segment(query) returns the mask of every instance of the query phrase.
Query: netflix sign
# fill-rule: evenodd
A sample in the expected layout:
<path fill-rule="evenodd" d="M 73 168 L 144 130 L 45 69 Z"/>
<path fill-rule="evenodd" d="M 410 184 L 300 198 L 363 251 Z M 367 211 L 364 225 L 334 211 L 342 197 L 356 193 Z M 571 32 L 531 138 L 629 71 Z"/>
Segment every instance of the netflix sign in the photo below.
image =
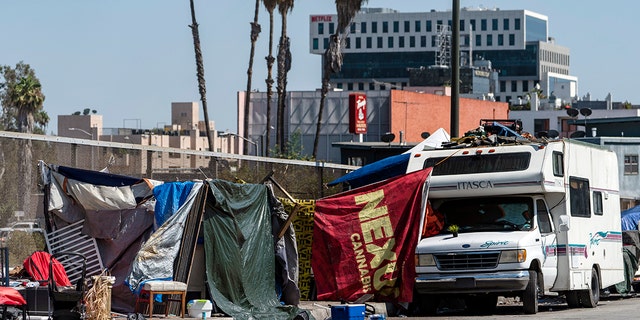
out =
<path fill-rule="evenodd" d="M 367 104 L 366 95 L 362 93 L 353 93 L 349 95 L 349 132 L 356 134 L 362 134 L 367 132 Z"/>

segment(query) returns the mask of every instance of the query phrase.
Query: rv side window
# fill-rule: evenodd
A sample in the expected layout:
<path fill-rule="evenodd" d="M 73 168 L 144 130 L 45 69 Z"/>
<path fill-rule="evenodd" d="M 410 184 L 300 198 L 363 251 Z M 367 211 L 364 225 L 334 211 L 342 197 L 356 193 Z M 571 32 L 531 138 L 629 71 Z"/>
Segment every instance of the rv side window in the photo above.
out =
<path fill-rule="evenodd" d="M 555 176 L 562 176 L 564 175 L 563 164 L 563 154 L 560 152 L 553 152 L 553 172 Z"/>
<path fill-rule="evenodd" d="M 589 181 L 586 179 L 574 177 L 569 178 L 570 187 L 570 191 L 569 195 L 570 199 L 570 204 L 571 216 L 584 217 L 590 217 L 591 215 L 590 209 L 591 211 L 589 192 Z"/>
<path fill-rule="evenodd" d="M 453 175 L 483 173 L 521 171 L 526 170 L 529 166 L 531 153 L 527 152 L 520 152 L 516 153 L 509 153 L 459 156 L 430 158 L 426 159 L 424 163 L 424 168 L 434 167 L 432 174 L 436 176 L 443 175 Z"/>
<path fill-rule="evenodd" d="M 548 211 L 545 202 L 542 200 L 538 200 L 536 201 L 537 213 L 537 217 L 538 223 L 540 230 L 541 233 L 548 233 L 552 232 L 552 226 Z"/>
<path fill-rule="evenodd" d="M 595 215 L 603 215 L 603 199 L 602 192 L 598 191 L 594 191 L 593 196 L 593 210 Z"/>

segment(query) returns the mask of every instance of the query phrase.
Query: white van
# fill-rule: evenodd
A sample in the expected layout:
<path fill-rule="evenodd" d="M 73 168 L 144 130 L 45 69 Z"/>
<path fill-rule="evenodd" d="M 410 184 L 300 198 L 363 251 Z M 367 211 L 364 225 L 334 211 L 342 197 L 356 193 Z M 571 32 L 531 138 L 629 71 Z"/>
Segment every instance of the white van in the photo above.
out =
<path fill-rule="evenodd" d="M 443 215 L 445 224 L 441 234 L 421 239 L 416 250 L 416 296 L 413 301 L 424 311 L 434 312 L 441 298 L 448 296 L 464 297 L 468 309 L 490 313 L 496 306 L 498 296 L 520 296 L 526 314 L 535 314 L 538 310 L 538 298 L 543 295 L 565 295 L 569 307 L 596 307 L 600 297 L 600 289 L 624 281 L 617 159 L 615 153 L 594 145 L 566 139 L 542 143 L 433 150 L 414 152 L 408 166 L 408 172 L 434 166 L 427 196 L 433 209 Z M 447 230 L 452 224 L 458 228 L 457 236 Z"/>

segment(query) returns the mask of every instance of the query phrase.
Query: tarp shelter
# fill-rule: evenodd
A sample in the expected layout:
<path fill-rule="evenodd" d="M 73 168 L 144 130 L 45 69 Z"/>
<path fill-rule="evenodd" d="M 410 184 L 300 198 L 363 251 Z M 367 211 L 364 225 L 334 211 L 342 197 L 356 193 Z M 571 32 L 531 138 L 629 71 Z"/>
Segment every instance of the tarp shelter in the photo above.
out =
<path fill-rule="evenodd" d="M 640 221 L 640 206 L 636 206 L 631 208 L 630 208 L 621 212 L 622 231 L 634 230 L 638 230 L 638 221 Z"/>
<path fill-rule="evenodd" d="M 202 226 L 209 295 L 221 310 L 237 319 L 292 319 L 298 312 L 299 292 L 297 288 L 297 251 L 294 230 L 290 225 L 282 239 L 275 237 L 287 216 L 269 185 L 237 184 L 221 180 L 198 181 L 191 183 L 154 181 L 41 163 L 40 167 L 45 191 L 45 214 L 47 229 L 47 243 L 50 251 L 70 251 L 77 239 L 90 237 L 87 247 L 76 249 L 88 257 L 88 264 L 97 261 L 116 278 L 112 291 L 112 311 L 124 313 L 132 312 L 136 298 L 134 293 L 143 282 L 152 279 L 170 279 L 188 283 L 198 236 Z M 62 241 L 56 242 L 55 234 L 75 225 L 82 226 L 74 233 L 67 233 Z M 92 242 L 97 249 L 98 255 L 90 254 Z"/>
<path fill-rule="evenodd" d="M 406 173 L 408 163 L 412 154 L 427 149 L 440 148 L 443 142 L 449 142 L 450 136 L 444 129 L 440 128 L 426 139 L 415 146 L 411 149 L 401 154 L 385 158 L 362 167 L 328 183 L 328 187 L 342 183 L 346 183 L 352 188 L 357 188 L 369 184 L 395 177 Z"/>

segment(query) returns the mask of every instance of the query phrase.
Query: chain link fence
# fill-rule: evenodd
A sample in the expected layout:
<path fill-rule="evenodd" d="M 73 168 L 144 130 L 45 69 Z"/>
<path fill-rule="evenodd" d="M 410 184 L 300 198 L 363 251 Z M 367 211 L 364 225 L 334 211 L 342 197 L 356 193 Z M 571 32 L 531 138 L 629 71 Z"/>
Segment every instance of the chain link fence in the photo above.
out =
<path fill-rule="evenodd" d="M 283 189 L 273 188 L 278 196 L 284 198 L 290 196 L 298 200 L 314 200 L 343 191 L 340 186 L 329 187 L 325 184 L 358 167 L 328 163 L 249 156 L 124 143 L 27 134 L 0 131 L 0 187 L 2 199 L 0 203 L 0 227 L 0 238 L 3 247 L 9 247 L 10 266 L 19 265 L 32 251 L 45 249 L 41 230 L 21 230 L 24 232 L 11 232 L 10 226 L 20 221 L 35 221 L 44 229 L 44 195 L 40 187 L 38 162 L 42 160 L 45 165 L 57 165 L 97 171 L 105 171 L 113 174 L 164 181 L 179 181 L 213 179 L 222 179 L 235 182 L 260 183 L 270 175 Z"/>

